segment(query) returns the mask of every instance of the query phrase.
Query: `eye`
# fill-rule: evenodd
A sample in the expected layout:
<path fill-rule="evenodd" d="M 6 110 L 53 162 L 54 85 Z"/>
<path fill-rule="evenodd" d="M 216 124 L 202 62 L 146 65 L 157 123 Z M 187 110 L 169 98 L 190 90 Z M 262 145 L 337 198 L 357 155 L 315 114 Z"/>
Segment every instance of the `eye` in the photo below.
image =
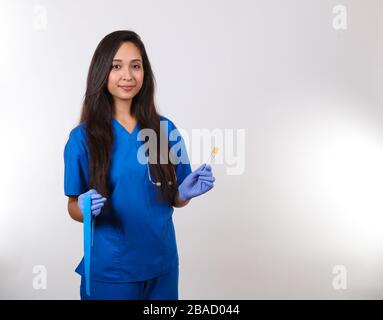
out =
<path fill-rule="evenodd" d="M 112 65 L 112 69 L 118 69 L 119 66 L 120 68 L 120 65 L 114 64 L 116 65 Z"/>
<path fill-rule="evenodd" d="M 141 67 L 141 66 L 137 64 L 138 65 L 134 65 L 134 67 L 138 67 L 135 69 L 140 69 Z"/>

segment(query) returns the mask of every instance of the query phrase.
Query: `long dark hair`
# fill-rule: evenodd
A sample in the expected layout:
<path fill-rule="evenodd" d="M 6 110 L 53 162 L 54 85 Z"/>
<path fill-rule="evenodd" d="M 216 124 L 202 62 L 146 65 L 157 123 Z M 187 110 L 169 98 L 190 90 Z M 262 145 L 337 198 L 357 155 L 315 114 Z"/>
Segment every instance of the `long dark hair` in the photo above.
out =
<path fill-rule="evenodd" d="M 84 122 L 86 125 L 87 141 L 90 154 L 89 175 L 91 188 L 95 189 L 106 198 L 110 193 L 108 173 L 111 157 L 111 153 L 114 137 L 112 126 L 112 120 L 114 109 L 114 101 L 107 88 L 107 80 L 112 67 L 112 61 L 120 46 L 125 42 L 132 42 L 140 51 L 143 62 L 144 76 L 143 84 L 139 92 L 133 98 L 131 108 L 131 115 L 136 118 L 142 129 L 151 129 L 155 131 L 157 138 L 157 146 L 160 146 L 160 118 L 155 106 L 154 100 L 155 80 L 144 45 L 139 36 L 135 32 L 128 30 L 122 30 L 113 32 L 105 36 L 98 45 L 94 53 L 88 72 L 86 91 L 82 108 L 80 123 Z M 157 164 L 150 164 L 150 170 L 153 178 L 161 183 L 159 198 L 168 202 L 173 206 L 177 189 L 174 165 L 169 161 L 165 164 L 160 163 L 160 153 L 157 151 Z M 173 183 L 169 186 L 168 181 Z"/>

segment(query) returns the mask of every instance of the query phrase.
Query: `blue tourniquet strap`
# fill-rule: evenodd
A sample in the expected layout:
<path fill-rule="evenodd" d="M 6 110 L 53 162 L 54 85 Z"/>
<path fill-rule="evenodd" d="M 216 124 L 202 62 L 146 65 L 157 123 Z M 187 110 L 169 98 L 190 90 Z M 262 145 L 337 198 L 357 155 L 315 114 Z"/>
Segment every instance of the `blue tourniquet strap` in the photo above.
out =
<path fill-rule="evenodd" d="M 86 294 L 90 297 L 90 268 L 91 250 L 91 246 L 92 230 L 91 226 L 92 222 L 91 209 L 91 195 L 85 195 L 84 202 L 83 227 L 84 229 L 84 258 L 85 270 L 86 290 Z"/>

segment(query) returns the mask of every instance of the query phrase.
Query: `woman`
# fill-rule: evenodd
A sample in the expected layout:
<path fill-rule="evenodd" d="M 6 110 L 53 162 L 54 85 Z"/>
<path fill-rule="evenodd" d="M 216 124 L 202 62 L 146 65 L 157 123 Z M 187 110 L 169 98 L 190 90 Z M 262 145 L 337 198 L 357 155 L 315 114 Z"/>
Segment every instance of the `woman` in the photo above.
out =
<path fill-rule="evenodd" d="M 174 226 L 172 221 L 173 207 L 182 207 L 188 204 L 190 199 L 205 193 L 213 188 L 215 179 L 212 174 L 211 166 L 204 164 L 192 172 L 183 140 L 173 122 L 157 113 L 154 101 L 154 77 L 144 45 L 138 35 L 132 31 L 116 31 L 104 37 L 97 47 L 92 59 L 87 78 L 87 85 L 80 122 L 71 132 L 64 151 L 65 172 L 64 177 L 64 192 L 69 197 L 68 210 L 72 219 L 83 222 L 84 196 L 91 196 L 91 213 L 95 221 L 93 244 L 91 251 L 90 296 L 85 292 L 84 263 L 83 258 L 75 271 L 81 275 L 80 299 L 178 299 L 178 256 Z M 160 145 L 164 135 L 169 145 L 165 148 L 152 148 Z M 141 133 L 146 130 L 156 133 L 144 139 Z M 172 131 L 178 139 L 170 139 Z M 181 158 L 181 162 L 168 160 Z"/>

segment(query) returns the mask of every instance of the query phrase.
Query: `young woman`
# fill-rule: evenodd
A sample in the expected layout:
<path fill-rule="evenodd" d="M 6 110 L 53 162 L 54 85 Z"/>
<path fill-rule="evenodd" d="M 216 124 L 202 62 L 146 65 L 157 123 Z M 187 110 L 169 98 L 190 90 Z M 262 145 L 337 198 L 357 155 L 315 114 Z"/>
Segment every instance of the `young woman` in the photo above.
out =
<path fill-rule="evenodd" d="M 84 257 L 75 271 L 81 275 L 80 299 L 178 299 L 178 256 L 175 233 L 172 217 L 174 207 L 182 207 L 188 204 L 190 199 L 205 193 L 213 188 L 215 179 L 209 165 L 204 164 L 192 172 L 183 140 L 172 121 L 158 114 L 154 102 L 154 77 L 144 45 L 138 35 L 132 31 L 116 31 L 103 38 L 96 49 L 89 68 L 86 91 L 79 125 L 71 131 L 64 150 L 65 173 L 64 178 L 64 194 L 69 197 L 68 210 L 72 219 L 83 222 L 85 196 L 91 196 L 91 213 L 95 220 L 90 272 L 90 296 L 85 292 Z M 159 148 L 148 148 L 145 152 L 146 162 L 139 161 L 142 148 L 145 143 Z M 150 130 L 155 133 L 154 142 L 152 136 L 142 140 L 141 131 Z M 164 135 L 168 145 L 166 149 L 159 147 Z M 170 139 L 175 129 L 177 139 Z M 182 158 L 179 163 L 170 160 Z"/>

